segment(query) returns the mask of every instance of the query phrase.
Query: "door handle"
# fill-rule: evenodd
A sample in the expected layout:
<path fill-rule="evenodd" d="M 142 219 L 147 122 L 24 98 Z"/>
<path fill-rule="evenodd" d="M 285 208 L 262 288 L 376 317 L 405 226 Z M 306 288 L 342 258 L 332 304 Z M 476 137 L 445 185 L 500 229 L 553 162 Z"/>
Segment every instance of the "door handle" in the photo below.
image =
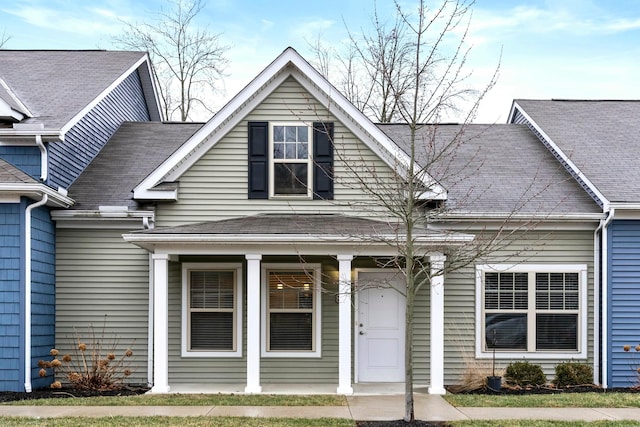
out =
<path fill-rule="evenodd" d="M 366 333 L 363 331 L 359 331 L 360 336 L 361 335 L 364 335 Z"/>

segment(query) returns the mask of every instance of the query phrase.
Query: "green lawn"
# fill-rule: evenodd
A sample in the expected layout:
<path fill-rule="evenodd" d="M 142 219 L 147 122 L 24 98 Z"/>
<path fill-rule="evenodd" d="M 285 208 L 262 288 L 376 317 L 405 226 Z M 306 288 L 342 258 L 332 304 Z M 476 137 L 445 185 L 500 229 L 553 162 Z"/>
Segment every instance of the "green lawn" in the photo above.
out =
<path fill-rule="evenodd" d="M 78 398 L 65 398 L 39 399 L 9 402 L 2 405 L 38 406 L 346 406 L 346 397 L 335 395 L 244 395 L 222 394 L 172 394 L 166 395 L 154 394 L 152 395 L 96 397 Z"/>
<path fill-rule="evenodd" d="M 191 427 L 204 426 L 227 427 L 354 427 L 355 423 L 351 420 L 341 419 L 297 419 L 273 418 L 225 417 L 103 417 L 99 418 L 75 417 L 48 419 L 34 419 L 14 417 L 0 417 L 0 424 L 4 427 L 115 427 L 161 427 L 170 426 Z"/>
<path fill-rule="evenodd" d="M 482 395 L 448 394 L 443 397 L 452 405 L 462 407 L 536 407 L 553 408 L 564 407 L 607 408 L 636 408 L 640 407 L 640 394 L 632 393 L 565 393 L 538 395 Z"/>

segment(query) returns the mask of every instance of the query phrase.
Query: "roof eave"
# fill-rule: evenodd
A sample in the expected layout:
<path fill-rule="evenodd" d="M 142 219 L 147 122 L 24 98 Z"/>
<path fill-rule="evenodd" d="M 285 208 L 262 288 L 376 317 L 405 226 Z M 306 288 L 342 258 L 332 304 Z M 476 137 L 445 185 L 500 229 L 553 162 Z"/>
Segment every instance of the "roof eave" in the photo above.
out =
<path fill-rule="evenodd" d="M 0 195 L 7 197 L 16 196 L 18 197 L 23 196 L 31 198 L 36 198 L 44 195 L 48 195 L 49 199 L 48 205 L 51 206 L 67 208 L 73 205 L 76 202 L 71 198 L 43 184 L 39 183 L 0 183 Z"/>

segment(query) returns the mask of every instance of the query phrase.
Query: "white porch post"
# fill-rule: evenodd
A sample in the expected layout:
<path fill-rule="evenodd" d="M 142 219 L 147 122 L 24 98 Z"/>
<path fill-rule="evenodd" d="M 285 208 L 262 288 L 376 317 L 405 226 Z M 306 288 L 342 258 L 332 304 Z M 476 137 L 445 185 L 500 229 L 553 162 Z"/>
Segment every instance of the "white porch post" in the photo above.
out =
<path fill-rule="evenodd" d="M 260 322 L 261 318 L 260 311 L 260 263 L 262 256 L 258 254 L 245 254 L 247 261 L 247 381 L 245 389 L 245 393 L 259 393 L 263 390 L 260 385 L 260 358 L 261 354 L 260 345 Z"/>
<path fill-rule="evenodd" d="M 154 344 L 153 352 L 154 356 L 153 369 L 154 377 L 153 382 L 152 393 L 168 393 L 170 390 L 168 382 L 168 265 L 169 255 L 165 254 L 152 254 L 154 283 L 153 302 Z"/>
<path fill-rule="evenodd" d="M 351 267 L 352 255 L 338 255 L 337 258 L 339 262 L 339 281 L 338 294 L 339 316 L 339 381 L 337 391 L 338 394 L 353 394 L 353 390 L 351 380 L 351 339 L 352 331 L 351 298 Z"/>
<path fill-rule="evenodd" d="M 444 276 L 443 271 L 446 258 L 444 254 L 438 252 L 430 254 L 431 272 L 430 317 L 430 386 L 428 390 L 430 394 L 445 394 L 444 383 Z"/>

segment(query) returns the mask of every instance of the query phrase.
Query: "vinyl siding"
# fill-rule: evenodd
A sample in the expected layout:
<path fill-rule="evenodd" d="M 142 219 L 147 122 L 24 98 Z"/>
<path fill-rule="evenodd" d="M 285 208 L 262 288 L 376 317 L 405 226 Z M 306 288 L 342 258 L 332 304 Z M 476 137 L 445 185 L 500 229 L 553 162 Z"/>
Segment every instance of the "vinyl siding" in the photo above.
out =
<path fill-rule="evenodd" d="M 94 229 L 57 228 L 56 269 L 57 282 L 56 303 L 56 345 L 61 352 L 74 354 L 72 342 L 76 334 L 91 348 L 94 342 L 88 328 L 93 327 L 98 338 L 105 327 L 106 342 L 118 337 L 117 355 L 121 354 L 130 346 L 135 354 L 131 360 L 134 374 L 128 382 L 138 384 L 147 383 L 149 280 L 149 256 L 146 251 L 125 242 L 120 235 L 128 230 L 111 229 L 98 227 Z"/>
<path fill-rule="evenodd" d="M 21 260 L 23 259 L 24 243 L 20 231 L 24 229 L 23 217 L 24 204 L 0 204 L 0 362 L 0 391 L 24 391 L 24 350 L 22 337 L 24 329 L 24 315 L 23 317 L 24 296 L 22 292 L 24 279 Z"/>
<path fill-rule="evenodd" d="M 44 387 L 51 383 L 52 377 L 40 378 L 38 374 L 38 360 L 50 359 L 50 351 L 55 345 L 55 227 L 49 213 L 49 208 L 41 207 L 32 211 L 32 356 L 31 364 L 32 374 L 32 385 L 34 389 Z"/>
<path fill-rule="evenodd" d="M 193 384 L 202 383 L 246 383 L 246 264 L 242 258 L 216 257 L 181 257 L 181 262 L 243 262 L 243 332 L 242 341 L 243 353 L 242 357 L 229 358 L 223 357 L 185 358 L 181 357 L 182 308 L 181 303 L 181 263 L 175 262 L 170 263 L 169 280 L 169 383 Z M 261 383 L 337 383 L 338 373 L 338 307 L 334 299 L 337 276 L 337 263 L 332 260 L 312 257 L 305 260 L 309 263 L 322 263 L 322 273 L 326 292 L 322 292 L 321 335 L 322 354 L 320 358 L 261 358 Z M 261 262 L 270 264 L 299 262 L 298 258 L 284 257 L 265 257 Z"/>
<path fill-rule="evenodd" d="M 489 255 L 480 264 L 493 263 L 516 264 L 520 263 L 535 264 L 587 264 L 587 323 L 588 327 L 587 348 L 588 359 L 579 361 L 593 364 L 593 231 L 564 231 L 542 232 L 531 231 L 515 240 L 510 245 Z M 476 315 L 475 310 L 475 265 L 447 274 L 445 281 L 445 385 L 459 384 L 466 367 L 465 361 L 476 362 L 490 370 L 491 358 L 475 360 L 475 345 L 476 341 L 475 330 Z M 549 381 L 553 380 L 555 366 L 564 359 L 536 359 L 535 354 L 522 356 L 532 363 L 541 365 Z M 497 354 L 496 367 L 506 367 L 512 360 L 502 358 Z"/>
<path fill-rule="evenodd" d="M 179 203 L 160 205 L 156 216 L 158 226 L 173 226 L 197 222 L 210 221 L 266 212 L 297 213 L 347 213 L 376 217 L 381 209 L 374 205 L 345 165 L 346 163 L 361 169 L 357 172 L 364 177 L 375 175 L 379 177 L 388 176 L 392 171 L 382 161 L 307 93 L 293 78 L 289 78 L 273 92 L 185 173 L 180 177 Z M 301 120 L 309 124 L 315 121 L 331 121 L 335 123 L 334 139 L 335 143 L 335 184 L 334 201 L 313 200 L 248 200 L 247 193 L 248 172 L 247 165 L 247 121 L 296 122 Z M 364 170 L 364 165 L 370 165 L 369 171 Z M 372 182 L 374 178 L 364 178 Z"/>
<path fill-rule="evenodd" d="M 49 178 L 47 183 L 55 188 L 59 186 L 65 188 L 69 187 L 97 154 L 124 121 L 149 121 L 149 115 L 140 80 L 137 71 L 130 75 L 92 109 L 76 124 L 66 133 L 64 142 L 49 143 Z"/>
<path fill-rule="evenodd" d="M 0 146 L 0 158 L 1 158 L 29 175 L 34 179 L 39 180 L 41 176 L 41 156 L 39 148 L 35 146 Z"/>
<path fill-rule="evenodd" d="M 608 328 L 609 338 L 608 353 L 609 363 L 607 367 L 610 387 L 630 387 L 638 384 L 638 375 L 635 370 L 640 366 L 640 355 L 635 351 L 635 347 L 640 341 L 640 221 L 634 220 L 615 220 L 609 225 L 608 282 L 609 293 L 608 308 Z M 626 344 L 631 346 L 631 352 L 624 352 L 623 348 Z"/>

